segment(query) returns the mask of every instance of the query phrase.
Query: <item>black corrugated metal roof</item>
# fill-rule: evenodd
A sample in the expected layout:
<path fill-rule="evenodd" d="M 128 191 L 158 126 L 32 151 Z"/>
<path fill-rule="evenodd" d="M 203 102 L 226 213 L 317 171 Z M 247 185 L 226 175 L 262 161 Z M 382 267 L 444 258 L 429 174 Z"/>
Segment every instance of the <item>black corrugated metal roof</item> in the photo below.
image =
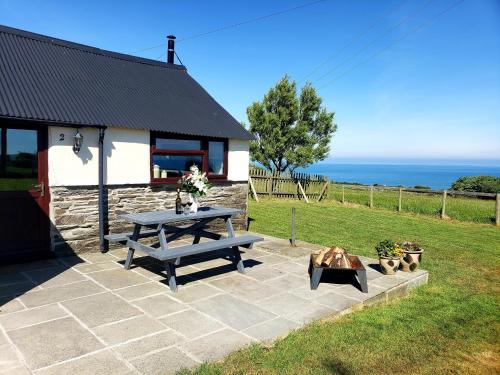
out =
<path fill-rule="evenodd" d="M 252 139 L 251 135 L 188 74 L 185 67 L 103 50 L 0 25 L 0 117 L 34 120 L 75 125 L 112 126 L 136 129 L 143 129 L 195 135 L 229 138 Z"/>

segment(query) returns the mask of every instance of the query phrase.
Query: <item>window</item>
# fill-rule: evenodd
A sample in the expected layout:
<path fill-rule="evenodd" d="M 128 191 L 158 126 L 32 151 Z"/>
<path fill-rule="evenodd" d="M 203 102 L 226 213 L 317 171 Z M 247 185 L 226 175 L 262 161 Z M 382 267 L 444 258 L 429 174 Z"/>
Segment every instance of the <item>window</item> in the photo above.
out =
<path fill-rule="evenodd" d="M 36 130 L 0 128 L 0 191 L 22 191 L 32 189 L 34 184 L 37 184 L 38 178 L 37 132 Z"/>
<path fill-rule="evenodd" d="M 209 174 L 218 175 L 224 175 L 224 158 L 225 154 L 224 150 L 225 146 L 224 142 L 210 141 L 208 143 L 208 161 L 209 159 L 208 172 Z"/>
<path fill-rule="evenodd" d="M 152 133 L 151 138 L 151 181 L 154 183 L 176 183 L 182 175 L 189 171 L 191 166 L 196 165 L 201 171 L 206 172 L 210 180 L 223 180 L 227 178 L 227 140 L 170 135 L 163 133 Z"/>

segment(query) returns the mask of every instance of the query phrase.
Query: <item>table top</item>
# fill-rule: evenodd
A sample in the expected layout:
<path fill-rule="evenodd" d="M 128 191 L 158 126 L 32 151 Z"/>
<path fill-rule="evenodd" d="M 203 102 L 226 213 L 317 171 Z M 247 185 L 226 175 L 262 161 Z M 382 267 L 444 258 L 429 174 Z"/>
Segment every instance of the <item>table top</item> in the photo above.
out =
<path fill-rule="evenodd" d="M 184 214 L 176 214 L 175 210 L 155 211 L 151 212 L 133 213 L 121 215 L 120 214 L 119 219 L 136 224 L 145 225 L 164 224 L 184 221 L 189 220 L 198 220 L 208 218 L 223 217 L 232 216 L 243 213 L 243 210 L 233 208 L 215 207 L 200 207 L 196 213 Z"/>

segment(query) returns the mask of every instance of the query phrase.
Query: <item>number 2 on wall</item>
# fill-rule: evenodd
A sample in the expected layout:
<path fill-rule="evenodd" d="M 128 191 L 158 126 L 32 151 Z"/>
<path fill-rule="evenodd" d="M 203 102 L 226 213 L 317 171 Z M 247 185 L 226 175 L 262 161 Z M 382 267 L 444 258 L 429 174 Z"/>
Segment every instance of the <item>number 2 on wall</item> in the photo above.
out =
<path fill-rule="evenodd" d="M 63 133 L 62 132 L 59 136 L 59 141 L 64 141 L 65 137 L 65 134 Z"/>

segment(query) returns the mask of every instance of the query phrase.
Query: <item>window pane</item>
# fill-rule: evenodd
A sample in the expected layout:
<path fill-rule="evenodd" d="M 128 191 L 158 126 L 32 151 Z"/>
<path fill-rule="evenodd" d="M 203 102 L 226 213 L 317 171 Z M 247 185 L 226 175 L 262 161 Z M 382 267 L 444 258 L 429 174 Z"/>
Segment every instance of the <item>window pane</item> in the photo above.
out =
<path fill-rule="evenodd" d="M 224 172 L 224 142 L 215 142 L 209 141 L 209 151 L 208 149 L 209 156 L 209 174 L 213 174 L 222 175 Z"/>
<path fill-rule="evenodd" d="M 192 140 L 172 139 L 168 139 L 156 138 L 156 147 L 160 149 L 175 150 L 201 150 L 201 141 L 197 140 Z"/>
<path fill-rule="evenodd" d="M 37 132 L 34 130 L 4 129 L 0 131 L 0 140 L 3 136 L 6 142 L 0 142 L 0 190 L 7 190 L 11 191 L 28 190 L 38 181 L 37 142 Z"/>
<path fill-rule="evenodd" d="M 153 177 L 156 178 L 174 177 L 178 177 L 182 176 L 185 172 L 189 172 L 189 168 L 193 165 L 197 165 L 200 170 L 202 170 L 202 165 L 203 157 L 198 155 L 186 155 L 188 156 L 180 155 L 153 155 Z M 155 170 L 157 171 L 159 169 L 156 176 L 155 175 Z"/>

